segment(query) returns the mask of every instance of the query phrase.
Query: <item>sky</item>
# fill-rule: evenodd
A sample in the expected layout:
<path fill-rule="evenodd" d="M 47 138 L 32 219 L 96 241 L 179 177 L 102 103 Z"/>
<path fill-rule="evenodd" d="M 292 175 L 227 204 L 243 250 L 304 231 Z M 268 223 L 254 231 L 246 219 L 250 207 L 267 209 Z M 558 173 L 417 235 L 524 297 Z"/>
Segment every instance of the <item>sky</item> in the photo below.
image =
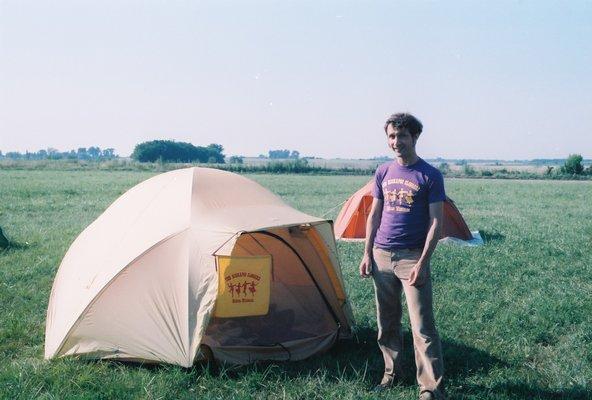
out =
<path fill-rule="evenodd" d="M 328 158 L 367 158 L 390 155 L 382 125 L 391 112 L 409 111 L 425 124 L 416 149 L 421 157 L 506 159 L 563 158 L 574 152 L 592 159 L 592 1 L 444 1 L 440 2 L 362 1 L 166 1 L 143 0 L 59 1 L 0 0 L 0 150 L 4 152 L 55 148 L 61 151 L 86 147 L 115 148 L 117 155 L 128 156 L 139 142 L 157 139 L 183 140 L 197 145 L 222 144 L 227 155 L 257 156 L 271 149 L 298 150 L 301 155 Z"/>

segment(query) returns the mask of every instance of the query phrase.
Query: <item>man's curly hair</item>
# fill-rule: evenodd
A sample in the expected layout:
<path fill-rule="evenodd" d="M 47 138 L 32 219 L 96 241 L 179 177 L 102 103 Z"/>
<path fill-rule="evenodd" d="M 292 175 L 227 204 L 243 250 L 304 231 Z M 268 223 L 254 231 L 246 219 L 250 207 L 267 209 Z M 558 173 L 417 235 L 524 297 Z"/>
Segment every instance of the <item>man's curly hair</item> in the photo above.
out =
<path fill-rule="evenodd" d="M 384 126 L 385 133 L 389 125 L 393 125 L 393 128 L 400 129 L 405 128 L 409 131 L 411 135 L 415 137 L 420 135 L 422 131 L 423 127 L 422 123 L 414 116 L 409 113 L 397 113 L 391 115 L 387 120 Z"/>

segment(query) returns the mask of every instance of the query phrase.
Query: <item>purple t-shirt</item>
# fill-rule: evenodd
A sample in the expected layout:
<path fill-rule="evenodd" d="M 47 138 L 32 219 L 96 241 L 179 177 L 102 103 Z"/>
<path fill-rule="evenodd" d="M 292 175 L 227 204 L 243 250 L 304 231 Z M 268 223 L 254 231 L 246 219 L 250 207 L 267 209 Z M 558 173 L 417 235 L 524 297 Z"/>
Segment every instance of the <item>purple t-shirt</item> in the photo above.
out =
<path fill-rule="evenodd" d="M 402 166 L 396 160 L 380 165 L 377 169 L 375 175 L 375 185 L 372 193 L 374 198 L 384 200 L 381 222 L 376 234 L 374 244 L 377 247 L 390 250 L 408 248 L 423 248 L 429 228 L 429 203 L 445 201 L 445 194 L 443 177 L 439 170 L 420 158 L 417 162 L 409 166 Z"/>

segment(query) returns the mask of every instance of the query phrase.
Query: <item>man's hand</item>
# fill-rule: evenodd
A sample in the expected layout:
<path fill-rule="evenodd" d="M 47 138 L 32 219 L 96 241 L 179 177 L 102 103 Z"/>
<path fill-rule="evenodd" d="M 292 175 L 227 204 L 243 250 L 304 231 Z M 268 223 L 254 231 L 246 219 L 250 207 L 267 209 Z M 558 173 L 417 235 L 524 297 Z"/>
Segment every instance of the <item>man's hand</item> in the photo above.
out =
<path fill-rule="evenodd" d="M 424 262 L 419 262 L 415 265 L 411 271 L 409 278 L 409 285 L 419 287 L 426 283 L 428 276 L 428 269 Z"/>
<path fill-rule="evenodd" d="M 372 273 L 372 260 L 370 255 L 366 254 L 365 253 L 360 264 L 359 269 L 360 276 L 363 278 L 369 278 Z"/>

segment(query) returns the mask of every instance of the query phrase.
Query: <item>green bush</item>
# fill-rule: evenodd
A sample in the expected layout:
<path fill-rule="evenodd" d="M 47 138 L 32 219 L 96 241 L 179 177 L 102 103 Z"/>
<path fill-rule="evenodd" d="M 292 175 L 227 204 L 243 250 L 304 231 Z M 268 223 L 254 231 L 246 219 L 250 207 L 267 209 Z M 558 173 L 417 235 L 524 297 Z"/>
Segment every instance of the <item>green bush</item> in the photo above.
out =
<path fill-rule="evenodd" d="M 564 164 L 562 168 L 562 172 L 569 174 L 575 175 L 579 175 L 583 173 L 584 169 L 582 163 L 583 157 L 578 154 L 571 154 L 567 159 Z"/>
<path fill-rule="evenodd" d="M 476 170 L 470 164 L 466 163 L 463 166 L 462 170 L 464 175 L 468 176 L 472 176 L 476 175 Z"/>
<path fill-rule="evenodd" d="M 450 174 L 451 171 L 450 166 L 448 163 L 444 162 L 438 166 L 438 168 L 443 175 L 447 175 Z"/>

